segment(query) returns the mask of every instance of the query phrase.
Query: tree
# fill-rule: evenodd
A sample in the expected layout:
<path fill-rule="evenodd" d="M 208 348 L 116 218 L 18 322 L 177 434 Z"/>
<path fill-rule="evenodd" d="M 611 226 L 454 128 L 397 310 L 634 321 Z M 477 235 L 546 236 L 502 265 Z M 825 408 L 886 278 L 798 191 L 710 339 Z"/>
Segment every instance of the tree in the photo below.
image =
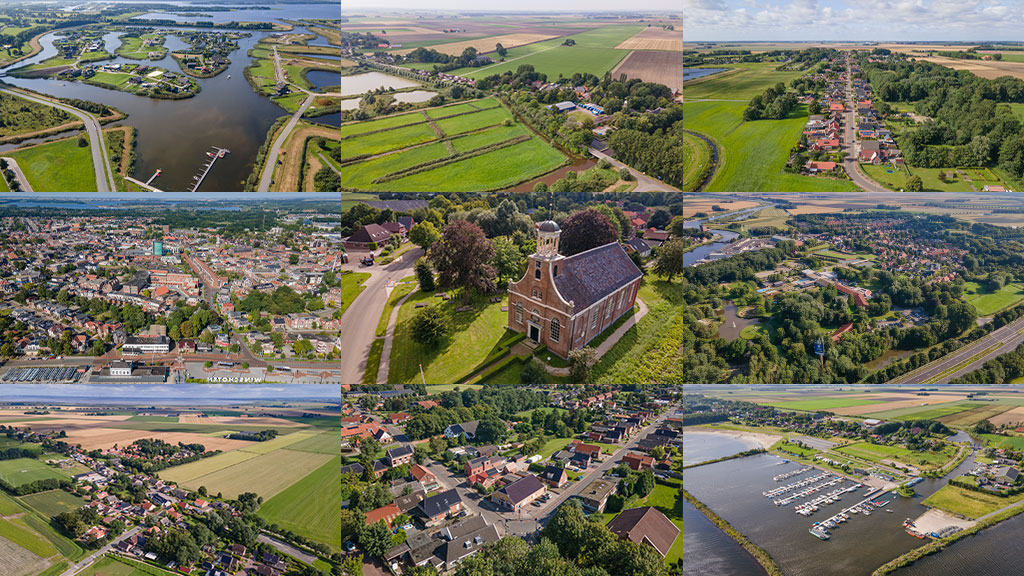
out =
<path fill-rule="evenodd" d="M 565 219 L 561 226 L 561 233 L 559 245 L 559 251 L 567 257 L 618 240 L 618 232 L 606 215 L 594 209 L 585 209 L 574 213 Z"/>
<path fill-rule="evenodd" d="M 413 317 L 411 328 L 413 341 L 431 348 L 435 347 L 449 335 L 451 328 L 451 319 L 447 312 L 438 305 L 433 305 L 423 309 Z"/>
<path fill-rule="evenodd" d="M 486 237 L 480 227 L 465 220 L 455 220 L 445 227 L 440 240 L 431 245 L 427 256 L 438 272 L 438 285 L 443 289 L 461 287 L 469 291 L 474 290 L 489 292 L 493 290 L 496 271 L 490 263 L 495 253 L 492 244 Z"/>
<path fill-rule="evenodd" d="M 654 446 L 649 452 L 650 454 L 655 460 L 660 461 L 664 460 L 666 455 L 664 446 Z"/>
<path fill-rule="evenodd" d="M 677 238 L 663 244 L 658 250 L 657 257 L 654 268 L 654 273 L 665 276 L 671 284 L 676 274 L 681 275 L 684 269 L 683 262 L 684 253 L 685 251 L 681 239 Z"/>
<path fill-rule="evenodd" d="M 906 181 L 906 191 L 917 192 L 923 191 L 923 182 L 921 178 L 917 175 L 911 175 Z"/>
<path fill-rule="evenodd" d="M 372 557 L 380 558 L 384 556 L 392 544 L 391 532 L 384 521 L 381 520 L 373 524 L 361 528 L 359 532 L 359 543 L 367 554 Z"/>
<path fill-rule="evenodd" d="M 409 240 L 414 244 L 426 250 L 436 241 L 440 238 L 440 233 L 431 221 L 423 221 L 416 224 L 408 234 Z"/>
<path fill-rule="evenodd" d="M 547 383 L 546 372 L 541 362 L 535 358 L 531 358 L 523 367 L 520 374 L 520 380 L 522 384 L 529 384 L 534 385 Z"/>
<path fill-rule="evenodd" d="M 436 285 L 434 279 L 434 275 L 432 270 L 427 262 L 423 260 L 418 260 L 415 266 L 415 270 L 419 285 L 419 289 L 423 292 L 430 292 L 436 290 Z"/>
<path fill-rule="evenodd" d="M 360 454 L 364 460 L 372 460 L 376 458 L 381 448 L 379 441 L 369 435 L 368 437 L 361 439 L 359 443 Z"/>
<path fill-rule="evenodd" d="M 667 227 L 672 217 L 669 211 L 663 208 L 659 208 L 652 214 L 648 221 L 648 226 L 653 228 L 664 229 Z"/>
<path fill-rule="evenodd" d="M 633 181 L 633 176 L 629 169 L 625 167 L 619 169 L 619 178 L 624 181 Z"/>
<path fill-rule="evenodd" d="M 499 56 L 503 58 L 507 55 L 507 49 L 500 43 L 498 43 L 494 46 L 496 47 L 496 51 Z"/>
<path fill-rule="evenodd" d="M 489 444 L 497 444 L 503 439 L 507 432 L 506 424 L 492 412 L 480 419 L 477 429 L 475 440 L 482 443 Z"/>
<path fill-rule="evenodd" d="M 597 354 L 595 350 L 589 346 L 570 351 L 569 358 L 570 378 L 573 383 L 589 383 L 591 375 L 592 366 L 597 362 Z"/>
<path fill-rule="evenodd" d="M 78 147 L 86 147 L 89 145 L 87 139 L 83 136 L 79 136 L 77 143 Z"/>
<path fill-rule="evenodd" d="M 522 275 L 525 262 L 525 258 L 519 249 L 508 236 L 503 236 L 493 239 L 494 256 L 491 262 L 496 271 L 499 282 L 507 278 L 512 279 L 516 279 Z"/>

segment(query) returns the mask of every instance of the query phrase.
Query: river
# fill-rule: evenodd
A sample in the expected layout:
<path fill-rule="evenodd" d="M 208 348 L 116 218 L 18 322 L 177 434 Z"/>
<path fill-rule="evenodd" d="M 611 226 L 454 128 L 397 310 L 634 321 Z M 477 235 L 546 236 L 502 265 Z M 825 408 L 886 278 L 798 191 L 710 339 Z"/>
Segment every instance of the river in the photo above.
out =
<path fill-rule="evenodd" d="M 135 177 L 145 182 L 158 168 L 164 172 L 152 184 L 162 190 L 184 191 L 192 184 L 194 176 L 208 159 L 205 153 L 213 146 L 230 149 L 230 154 L 218 160 L 203 182 L 200 191 L 240 191 L 252 170 L 258 151 L 275 119 L 289 114 L 265 97 L 255 93 L 243 75 L 249 63 L 248 50 L 269 32 L 244 30 L 253 36 L 237 40 L 240 48 L 229 55 L 231 63 L 226 71 L 213 78 L 197 79 L 202 91 L 193 98 L 182 100 L 158 100 L 80 83 L 41 78 L 3 78 L 7 83 L 53 96 L 84 99 L 113 106 L 130 115 L 116 125 L 129 125 L 138 128 Z M 272 10 L 245 10 L 237 12 L 212 13 L 214 21 L 223 22 L 232 20 L 267 21 L 283 18 L 338 18 L 337 7 L 331 4 L 277 6 Z M 15 65 L 19 67 L 42 61 L 57 53 L 52 43 L 59 33 L 51 33 L 41 37 L 42 53 Z M 157 62 L 128 60 L 120 57 L 108 62 L 137 63 L 159 66 L 171 71 L 181 72 L 169 52 L 165 58 Z M 104 35 L 107 50 L 113 53 L 120 44 L 117 32 Z M 166 45 L 173 50 L 187 47 L 179 38 L 168 35 Z M 340 125 L 340 115 L 333 115 L 312 120 L 331 125 Z M 318 77 L 314 71 L 310 76 L 324 82 L 324 86 L 337 85 L 340 81 L 336 75 L 330 80 Z M 326 40 L 319 36 L 311 45 L 326 45 Z M 194 21 L 196 18 L 179 18 L 178 21 Z"/>
<path fill-rule="evenodd" d="M 811 476 L 819 472 L 809 472 L 775 483 L 773 475 L 795 470 L 803 466 L 769 454 L 761 454 L 690 469 L 685 472 L 685 485 L 688 491 L 758 545 L 768 551 L 787 575 L 866 575 L 882 564 L 924 543 L 905 532 L 902 523 L 908 517 L 915 518 L 927 510 L 919 503 L 944 485 L 947 478 L 967 472 L 973 464 L 972 456 L 943 479 L 926 479 L 916 486 L 916 497 L 909 499 L 896 497 L 891 493 L 877 498 L 891 501 L 883 508 L 893 513 L 878 511 L 869 516 L 856 515 L 836 529 L 830 541 L 820 541 L 807 532 L 815 521 L 822 521 L 864 498 L 865 490 L 845 495 L 839 503 L 825 506 L 811 517 L 803 517 L 794 513 L 793 506 L 776 506 L 760 492 Z M 747 559 L 721 544 L 684 549 L 684 557 L 697 565 L 715 566 L 717 571 L 705 574 L 748 574 Z M 719 543 L 723 533 L 710 522 L 704 523 L 692 517 L 696 510 L 691 509 L 691 515 L 684 517 L 684 541 Z M 702 461 L 740 452 L 736 440 L 728 437 L 702 434 L 699 442 Z M 684 436 L 684 450 L 693 445 Z M 928 574 L 946 574 L 942 570 Z M 848 480 L 842 486 L 852 485 Z"/>
<path fill-rule="evenodd" d="M 720 230 L 716 229 L 710 231 L 720 237 L 719 241 L 708 243 L 700 246 L 688 252 L 684 253 L 684 267 L 696 265 L 699 261 L 703 260 L 706 256 L 710 257 L 711 253 L 715 252 L 725 247 L 734 240 L 739 237 L 738 233 L 726 230 Z"/>

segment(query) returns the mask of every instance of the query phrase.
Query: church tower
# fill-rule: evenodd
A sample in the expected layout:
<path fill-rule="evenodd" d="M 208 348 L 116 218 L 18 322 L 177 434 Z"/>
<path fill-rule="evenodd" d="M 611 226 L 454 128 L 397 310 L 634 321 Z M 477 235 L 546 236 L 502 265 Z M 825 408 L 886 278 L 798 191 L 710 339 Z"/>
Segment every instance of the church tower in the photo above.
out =
<path fill-rule="evenodd" d="M 560 229 L 557 223 L 549 220 L 537 224 L 537 248 L 536 255 L 540 258 L 547 260 L 557 259 L 562 257 L 558 252 L 558 247 L 560 235 Z"/>

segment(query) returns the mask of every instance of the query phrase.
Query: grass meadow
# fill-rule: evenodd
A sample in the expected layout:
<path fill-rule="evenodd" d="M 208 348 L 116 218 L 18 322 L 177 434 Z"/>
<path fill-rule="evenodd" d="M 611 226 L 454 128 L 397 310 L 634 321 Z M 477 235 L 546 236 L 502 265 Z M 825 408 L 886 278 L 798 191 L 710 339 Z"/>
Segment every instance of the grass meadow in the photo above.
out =
<path fill-rule="evenodd" d="M 327 544 L 336 551 L 340 551 L 341 518 L 338 512 L 341 506 L 340 477 L 341 456 L 337 455 L 311 473 L 270 499 L 265 501 L 258 511 L 258 515 L 269 522 L 316 541 Z M 337 433 L 332 431 L 329 435 L 333 444 L 337 445 Z"/>
<path fill-rule="evenodd" d="M 65 139 L 8 152 L 4 155 L 15 159 L 35 192 L 58 192 L 65 191 L 96 192 L 96 180 L 90 148 L 78 146 L 76 137 Z"/>
<path fill-rule="evenodd" d="M 38 480 L 51 478 L 61 480 L 67 478 L 55 469 L 36 459 L 24 458 L 0 461 L 0 478 L 14 486 L 18 486 Z"/>
<path fill-rule="evenodd" d="M 964 300 L 974 305 L 979 315 L 984 316 L 989 316 L 1016 304 L 1024 299 L 1024 286 L 1018 283 L 1010 283 L 1005 285 L 995 293 L 975 282 L 966 282 L 964 288 Z"/>
<path fill-rule="evenodd" d="M 705 173 L 705 169 L 711 161 L 711 148 L 705 141 L 691 134 L 685 133 L 683 137 L 683 147 L 684 168 L 683 191 L 694 191 L 701 183 L 701 176 Z"/>

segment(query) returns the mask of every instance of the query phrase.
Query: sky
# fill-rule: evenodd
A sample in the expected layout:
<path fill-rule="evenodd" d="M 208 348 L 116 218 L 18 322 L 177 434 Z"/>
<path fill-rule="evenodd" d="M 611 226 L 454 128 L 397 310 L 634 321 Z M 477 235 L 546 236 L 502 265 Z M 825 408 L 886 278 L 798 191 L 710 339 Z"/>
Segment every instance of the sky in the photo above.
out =
<path fill-rule="evenodd" d="M 663 11 L 680 12 L 680 0 L 634 0 L 627 2 L 620 0 L 565 0 L 555 3 L 548 0 L 518 0 L 506 4 L 482 3 L 477 0 L 342 0 L 342 14 L 345 15 L 346 9 L 394 9 L 417 10 L 486 11 L 560 11 L 564 12 L 629 11 Z"/>
<path fill-rule="evenodd" d="M 685 41 L 913 41 L 967 41 L 1024 40 L 1024 0 L 682 0 Z"/>

